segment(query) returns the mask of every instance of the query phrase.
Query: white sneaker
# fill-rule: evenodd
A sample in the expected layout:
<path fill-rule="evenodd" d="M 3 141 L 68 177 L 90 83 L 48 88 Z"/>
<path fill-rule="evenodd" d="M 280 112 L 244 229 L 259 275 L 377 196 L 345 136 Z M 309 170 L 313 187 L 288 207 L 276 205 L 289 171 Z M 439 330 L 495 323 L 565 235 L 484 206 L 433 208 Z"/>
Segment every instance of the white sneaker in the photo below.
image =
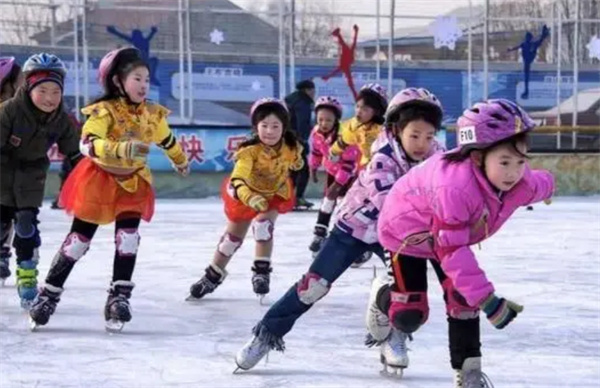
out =
<path fill-rule="evenodd" d="M 493 388 L 493 385 L 489 379 L 481 370 L 481 357 L 471 357 L 464 360 L 462 369 L 455 370 L 454 383 L 454 388 Z"/>
<path fill-rule="evenodd" d="M 386 312 L 382 312 L 377 305 L 377 295 L 380 289 L 388 284 L 388 279 L 377 277 L 373 279 L 367 308 L 366 321 L 366 325 L 369 333 L 375 341 L 380 342 L 385 340 L 390 334 L 391 329 L 388 317 Z"/>

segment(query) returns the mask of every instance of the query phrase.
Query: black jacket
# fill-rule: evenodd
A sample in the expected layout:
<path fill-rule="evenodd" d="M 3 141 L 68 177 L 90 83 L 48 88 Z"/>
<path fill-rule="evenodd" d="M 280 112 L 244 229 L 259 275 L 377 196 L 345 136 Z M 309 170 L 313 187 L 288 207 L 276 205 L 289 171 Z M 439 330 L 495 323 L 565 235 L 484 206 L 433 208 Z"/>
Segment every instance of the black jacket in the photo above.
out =
<path fill-rule="evenodd" d="M 68 115 L 63 111 L 62 106 L 52 113 L 48 114 L 37 109 L 33 104 L 25 88 L 21 88 L 13 98 L 4 102 L 0 107 L 0 201 L 2 205 L 20 208 L 33 207 L 40 207 L 43 199 L 46 176 L 50 163 L 47 153 L 49 149 L 54 143 L 58 144 L 59 151 L 64 155 L 74 161 L 80 159 L 79 146 L 79 135 Z"/>
<path fill-rule="evenodd" d="M 314 103 L 311 97 L 303 91 L 297 91 L 284 98 L 290 112 L 290 117 L 292 129 L 295 131 L 299 139 L 306 143 L 308 141 L 312 128 L 311 117 Z"/>

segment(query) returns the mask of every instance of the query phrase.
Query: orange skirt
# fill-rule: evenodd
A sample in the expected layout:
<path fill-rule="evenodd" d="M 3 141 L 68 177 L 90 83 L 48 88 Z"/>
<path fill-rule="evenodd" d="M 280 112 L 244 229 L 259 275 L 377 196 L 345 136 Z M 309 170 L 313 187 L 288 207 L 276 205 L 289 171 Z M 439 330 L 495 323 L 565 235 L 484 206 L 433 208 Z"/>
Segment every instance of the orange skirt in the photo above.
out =
<path fill-rule="evenodd" d="M 238 222 L 249 221 L 255 218 L 259 213 L 250 207 L 244 204 L 234 197 L 234 191 L 230 184 L 230 178 L 228 177 L 223 180 L 221 187 L 221 197 L 224 202 L 224 210 L 227 218 L 233 222 Z M 286 182 L 287 188 L 291 198 L 285 199 L 275 194 L 269 202 L 269 206 L 268 210 L 275 210 L 280 214 L 287 213 L 293 209 L 296 200 L 291 179 L 288 178 Z"/>
<path fill-rule="evenodd" d="M 154 191 L 150 184 L 138 176 L 138 188 L 136 192 L 131 193 L 123 189 L 116 181 L 114 176 L 99 167 L 89 158 L 83 158 L 69 175 L 60 193 L 59 202 L 66 212 L 84 221 L 100 225 L 112 223 L 126 213 L 133 213 L 138 215 L 145 221 L 149 222 L 153 216 L 155 200 Z"/>

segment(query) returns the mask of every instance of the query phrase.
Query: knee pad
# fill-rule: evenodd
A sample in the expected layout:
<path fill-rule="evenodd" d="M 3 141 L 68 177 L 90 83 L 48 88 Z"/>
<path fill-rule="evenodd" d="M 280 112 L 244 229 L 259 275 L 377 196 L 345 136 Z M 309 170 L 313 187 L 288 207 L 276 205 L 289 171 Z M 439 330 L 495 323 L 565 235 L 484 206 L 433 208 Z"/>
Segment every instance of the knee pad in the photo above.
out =
<path fill-rule="evenodd" d="M 267 242 L 271 240 L 273 236 L 273 232 L 274 226 L 273 221 L 266 219 L 261 219 L 255 221 L 252 226 L 253 234 L 255 241 L 260 242 Z"/>
<path fill-rule="evenodd" d="M 28 209 L 26 210 L 20 210 L 16 212 L 16 216 L 15 231 L 16 235 L 21 238 L 26 239 L 34 237 L 37 231 L 37 213 L 33 210 Z"/>
<path fill-rule="evenodd" d="M 137 229 L 131 228 L 120 228 L 122 229 L 117 229 L 116 233 L 115 242 L 117 251 L 119 256 L 125 256 L 123 257 L 131 256 L 129 257 L 137 255 L 138 245 L 139 247 L 140 236 Z"/>
<path fill-rule="evenodd" d="M 86 237 L 79 233 L 71 232 L 67 237 L 63 243 L 60 249 L 61 255 L 73 261 L 78 261 L 82 257 L 83 257 L 88 250 L 90 245 L 90 240 Z"/>
<path fill-rule="evenodd" d="M 227 257 L 231 257 L 239 249 L 244 240 L 230 233 L 226 232 L 221 238 L 218 244 L 217 249 L 218 252 Z"/>
<path fill-rule="evenodd" d="M 388 310 L 388 316 L 393 327 L 407 334 L 413 333 L 423 324 L 427 321 L 429 310 L 428 301 L 426 292 L 400 292 L 390 291 L 390 306 Z"/>
<path fill-rule="evenodd" d="M 310 272 L 302 276 L 304 277 L 297 283 L 297 291 L 299 299 L 304 305 L 312 305 L 320 299 L 324 297 L 329 291 L 331 286 L 328 281 L 317 274 Z"/>
<path fill-rule="evenodd" d="M 455 289 L 451 279 L 446 278 L 442 284 L 442 287 L 444 291 L 444 297 L 446 304 L 446 309 L 447 315 L 453 318 L 464 320 L 476 318 L 479 316 L 479 308 L 475 307 L 469 306 L 464 297 Z"/>

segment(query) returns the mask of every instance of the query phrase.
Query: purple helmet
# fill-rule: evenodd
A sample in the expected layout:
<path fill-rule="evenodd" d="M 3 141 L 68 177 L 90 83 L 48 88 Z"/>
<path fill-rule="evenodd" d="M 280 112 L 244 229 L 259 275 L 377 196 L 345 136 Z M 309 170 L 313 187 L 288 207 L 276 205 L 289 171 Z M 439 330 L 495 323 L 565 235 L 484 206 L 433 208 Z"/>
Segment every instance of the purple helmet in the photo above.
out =
<path fill-rule="evenodd" d="M 333 109 L 336 114 L 338 121 L 342 116 L 343 112 L 343 108 L 341 103 L 336 98 L 328 96 L 320 97 L 316 100 L 314 111 L 316 112 L 320 109 L 326 107 Z"/>
<path fill-rule="evenodd" d="M 1 58 L 0 59 L 0 85 L 2 85 L 2 80 L 10 74 L 15 63 L 15 58 L 13 57 L 3 57 Z"/>
<path fill-rule="evenodd" d="M 285 112 L 289 114 L 289 111 L 286 105 L 282 100 L 275 98 L 268 97 L 266 98 L 262 98 L 257 100 L 252 106 L 250 110 L 250 114 L 252 123 L 254 123 L 254 118 L 256 113 L 259 108 L 263 108 L 269 106 L 282 108 Z"/>
<path fill-rule="evenodd" d="M 374 83 L 367 83 L 360 88 L 359 94 L 361 93 L 370 92 L 375 94 L 381 101 L 382 106 L 387 107 L 388 102 L 387 93 L 386 89 L 382 86 L 380 84 Z"/>
<path fill-rule="evenodd" d="M 391 100 L 388 106 L 385 116 L 386 122 L 389 124 L 393 123 L 398 120 L 401 109 L 409 105 L 419 105 L 434 108 L 439 116 L 440 121 L 443 114 L 443 109 L 440 101 L 435 95 L 426 89 L 422 88 L 405 88 L 396 94 Z"/>
<path fill-rule="evenodd" d="M 466 147 L 478 149 L 484 149 L 501 141 L 512 137 L 520 133 L 530 131 L 535 127 L 535 123 L 524 110 L 515 103 L 509 100 L 503 99 L 494 99 L 474 104 L 471 108 L 464 111 L 462 116 L 458 119 L 457 126 L 457 142 L 460 149 Z"/>

